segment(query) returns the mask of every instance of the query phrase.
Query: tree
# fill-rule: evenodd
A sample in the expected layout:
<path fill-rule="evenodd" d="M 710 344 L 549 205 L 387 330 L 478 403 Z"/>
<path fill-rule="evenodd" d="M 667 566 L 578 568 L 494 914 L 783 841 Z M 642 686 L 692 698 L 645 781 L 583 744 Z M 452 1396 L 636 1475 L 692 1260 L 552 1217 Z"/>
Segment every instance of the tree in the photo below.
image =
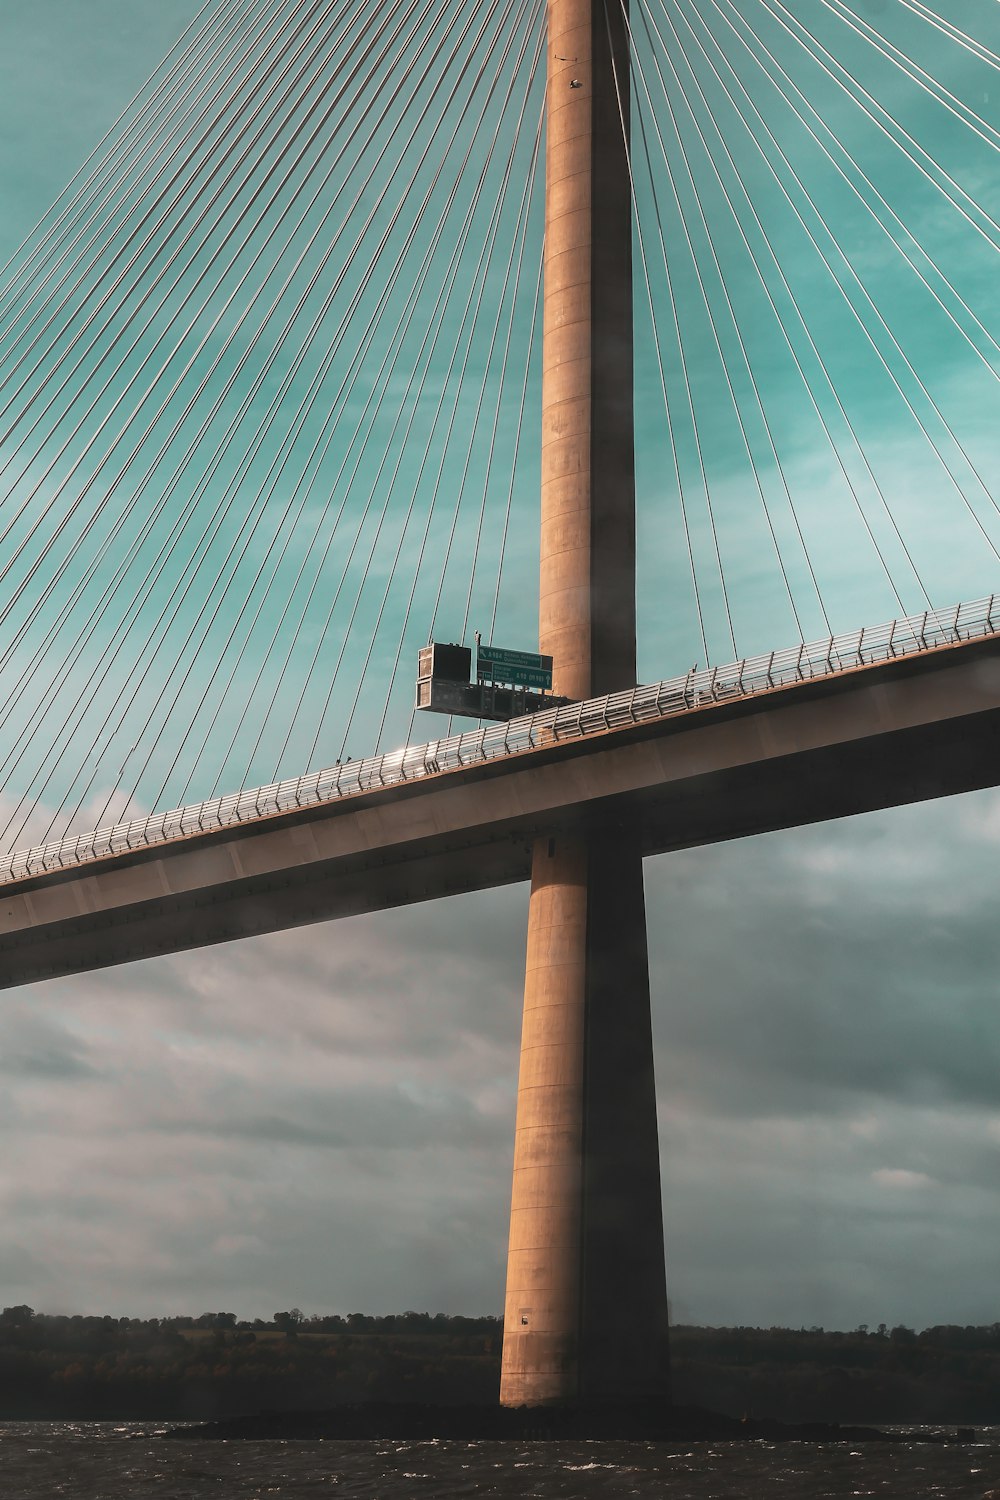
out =
<path fill-rule="evenodd" d="M 210 1312 L 200 1315 L 196 1321 L 198 1327 L 213 1329 L 235 1329 L 237 1324 L 236 1314 L 228 1312 Z"/>
<path fill-rule="evenodd" d="M 273 1319 L 275 1326 L 281 1331 L 285 1332 L 286 1337 L 297 1337 L 298 1327 L 306 1319 L 304 1314 L 299 1308 L 294 1308 L 288 1311 L 275 1313 Z"/>
<path fill-rule="evenodd" d="M 0 1313 L 0 1323 L 7 1326 L 24 1326 L 32 1322 L 35 1316 L 34 1310 L 29 1306 L 24 1304 L 6 1307 Z"/>

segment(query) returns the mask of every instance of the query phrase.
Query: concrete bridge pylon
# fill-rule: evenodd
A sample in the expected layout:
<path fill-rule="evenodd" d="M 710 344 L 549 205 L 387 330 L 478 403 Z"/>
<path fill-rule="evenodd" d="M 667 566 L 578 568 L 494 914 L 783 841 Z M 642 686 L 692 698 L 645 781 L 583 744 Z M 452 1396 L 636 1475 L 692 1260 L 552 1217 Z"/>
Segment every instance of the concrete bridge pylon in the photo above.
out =
<path fill-rule="evenodd" d="M 547 1405 L 666 1396 L 669 1390 L 667 1311 L 640 832 L 626 826 L 539 838 L 533 848 L 500 1400 L 504 1405 Z M 621 5 L 600 0 L 549 0 L 542 414 L 540 650 L 554 656 L 554 692 L 577 699 L 624 689 L 636 681 L 631 209 L 627 146 L 629 110 L 628 33 Z"/>

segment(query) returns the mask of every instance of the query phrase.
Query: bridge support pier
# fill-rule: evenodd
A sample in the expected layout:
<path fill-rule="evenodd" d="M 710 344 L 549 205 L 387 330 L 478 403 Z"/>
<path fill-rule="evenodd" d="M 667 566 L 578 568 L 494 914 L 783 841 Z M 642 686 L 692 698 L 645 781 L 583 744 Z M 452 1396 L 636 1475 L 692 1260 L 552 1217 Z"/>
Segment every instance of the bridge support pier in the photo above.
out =
<path fill-rule="evenodd" d="M 637 837 L 623 833 L 586 839 L 539 840 L 534 850 L 515 1150 L 501 1396 L 506 1405 L 618 1401 L 668 1394 L 667 1316 L 641 852 Z"/>
<path fill-rule="evenodd" d="M 510 1405 L 630 1399 L 667 1394 L 667 1318 L 641 853 L 633 829 L 538 840 L 533 856 L 500 1402 Z M 628 35 L 621 5 L 595 0 L 549 0 L 541 496 L 540 649 L 553 657 L 555 692 L 578 699 L 623 689 L 636 681 L 631 219 L 627 142 L 629 113 Z"/>

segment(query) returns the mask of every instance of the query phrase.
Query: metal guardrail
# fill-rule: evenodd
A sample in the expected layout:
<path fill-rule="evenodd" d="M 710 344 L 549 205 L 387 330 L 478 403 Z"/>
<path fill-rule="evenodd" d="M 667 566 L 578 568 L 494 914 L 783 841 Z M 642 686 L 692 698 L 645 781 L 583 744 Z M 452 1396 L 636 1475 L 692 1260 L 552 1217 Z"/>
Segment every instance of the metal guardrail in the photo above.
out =
<path fill-rule="evenodd" d="M 254 821 L 280 812 L 327 803 L 567 740 L 584 738 L 631 724 L 676 716 L 693 710 L 951 644 L 995 635 L 999 626 L 991 619 L 996 596 L 896 620 L 890 623 L 654 683 L 356 761 L 349 761 L 302 777 L 103 828 L 49 844 L 16 851 L 0 860 L 0 885 L 50 871 L 77 866 L 121 852 L 165 844 L 190 835 Z"/>

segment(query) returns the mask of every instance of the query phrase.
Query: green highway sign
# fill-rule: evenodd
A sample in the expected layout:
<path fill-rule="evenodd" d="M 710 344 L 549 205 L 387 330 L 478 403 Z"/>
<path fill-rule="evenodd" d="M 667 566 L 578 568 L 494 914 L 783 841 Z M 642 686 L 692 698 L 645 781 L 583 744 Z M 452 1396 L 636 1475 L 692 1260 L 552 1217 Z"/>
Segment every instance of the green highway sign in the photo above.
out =
<path fill-rule="evenodd" d="M 551 672 L 553 660 L 551 656 L 521 651 L 510 650 L 489 645 L 479 645 L 478 650 L 479 658 L 504 666 L 517 667 L 530 667 Z"/>
<path fill-rule="evenodd" d="M 552 685 L 552 657 L 545 655 L 480 645 L 477 654 L 477 678 L 481 681 L 489 681 L 515 684 L 519 686 L 550 689 Z"/>
<path fill-rule="evenodd" d="M 543 670 L 528 668 L 516 668 L 483 666 L 479 669 L 478 677 L 481 682 L 488 681 L 495 683 L 509 684 L 522 688 L 552 689 L 552 673 Z"/>

